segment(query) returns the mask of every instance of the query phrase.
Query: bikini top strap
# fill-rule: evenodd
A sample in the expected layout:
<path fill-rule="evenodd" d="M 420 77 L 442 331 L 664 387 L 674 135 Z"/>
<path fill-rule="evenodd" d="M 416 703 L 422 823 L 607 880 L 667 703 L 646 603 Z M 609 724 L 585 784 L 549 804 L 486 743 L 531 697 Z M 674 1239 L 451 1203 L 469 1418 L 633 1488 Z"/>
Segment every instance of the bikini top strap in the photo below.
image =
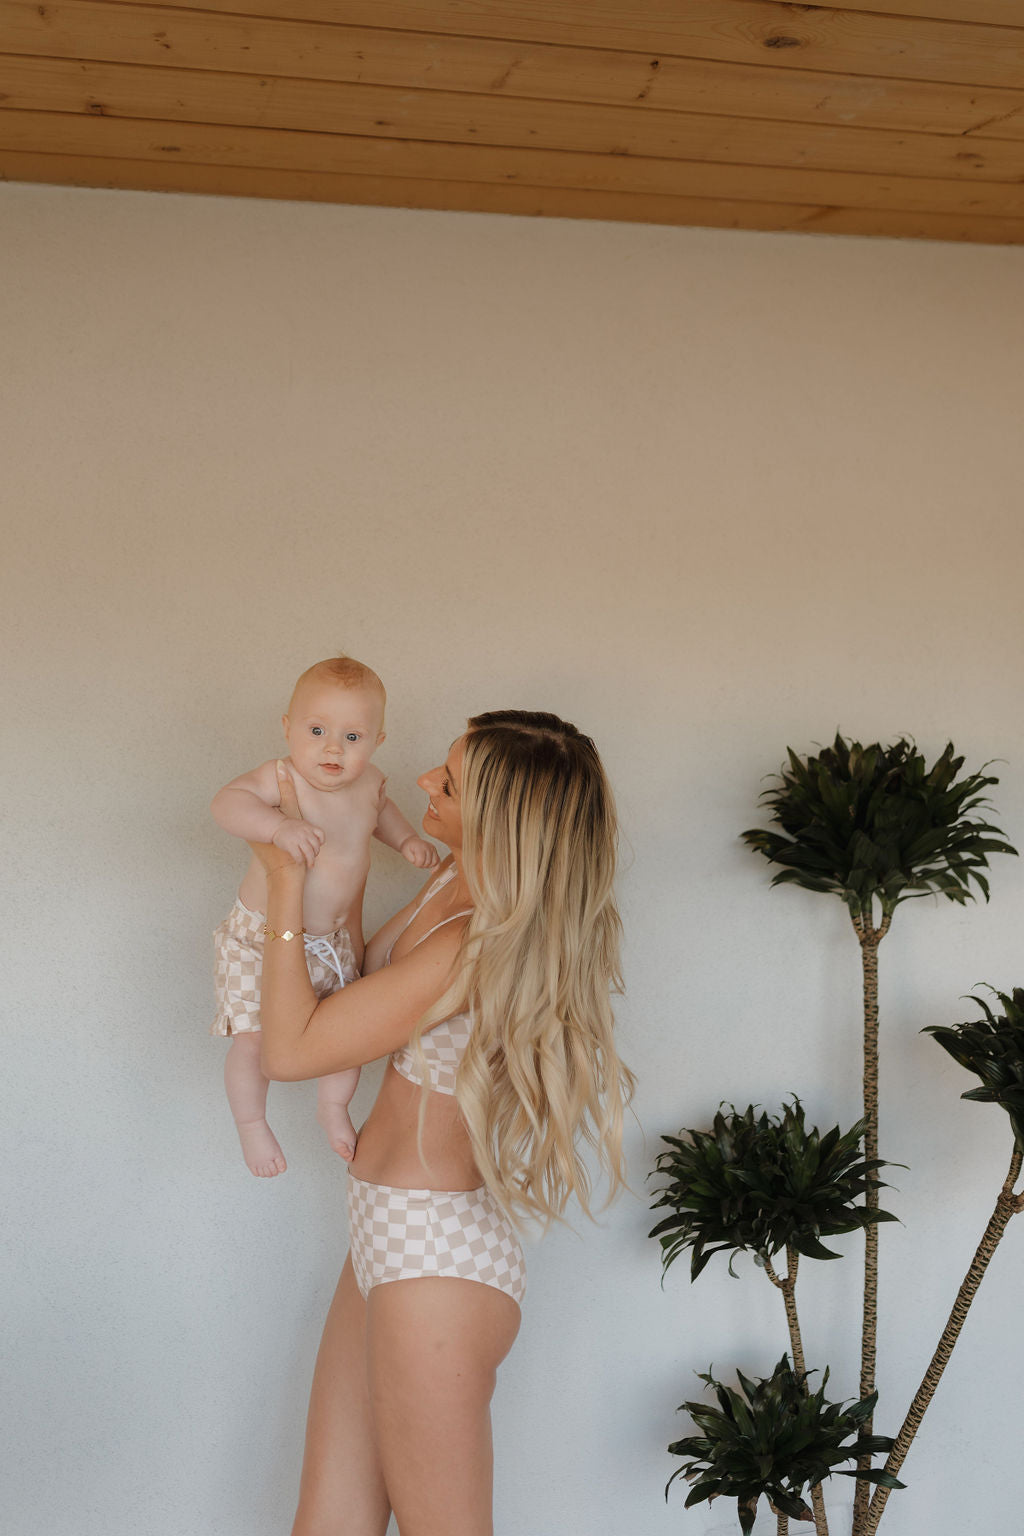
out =
<path fill-rule="evenodd" d="M 385 956 L 384 965 L 390 964 L 391 956 L 394 946 L 415 920 L 425 906 L 457 873 L 456 865 L 454 863 L 430 885 L 406 922 L 391 942 Z M 414 948 L 438 928 L 460 916 L 467 915 L 466 913 L 457 913 L 443 920 L 418 940 Z"/>
<path fill-rule="evenodd" d="M 421 936 L 411 948 L 417 947 L 435 932 L 444 926 L 460 917 L 471 915 L 473 909 L 466 909 L 449 916 L 437 923 Z"/>

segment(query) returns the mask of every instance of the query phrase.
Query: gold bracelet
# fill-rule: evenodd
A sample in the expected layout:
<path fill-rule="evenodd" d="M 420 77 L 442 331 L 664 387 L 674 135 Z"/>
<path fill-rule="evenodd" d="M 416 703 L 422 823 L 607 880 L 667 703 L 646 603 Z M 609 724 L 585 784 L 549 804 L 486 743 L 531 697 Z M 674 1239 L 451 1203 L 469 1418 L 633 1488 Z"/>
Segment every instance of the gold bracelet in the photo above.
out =
<path fill-rule="evenodd" d="M 269 942 L 279 938 L 285 941 L 289 941 L 297 937 L 303 937 L 305 934 L 305 930 L 301 929 L 296 932 L 289 929 L 279 933 L 274 931 L 269 924 L 264 924 L 263 931 L 265 937 Z"/>

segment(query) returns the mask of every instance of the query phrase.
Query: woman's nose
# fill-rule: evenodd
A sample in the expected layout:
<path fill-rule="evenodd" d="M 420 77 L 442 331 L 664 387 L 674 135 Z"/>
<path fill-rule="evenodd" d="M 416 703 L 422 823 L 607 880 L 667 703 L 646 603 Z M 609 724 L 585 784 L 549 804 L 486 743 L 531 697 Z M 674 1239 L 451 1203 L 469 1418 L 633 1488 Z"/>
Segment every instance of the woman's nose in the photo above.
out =
<path fill-rule="evenodd" d="M 432 781 L 436 782 L 440 770 L 435 768 L 431 770 L 426 771 L 419 776 L 416 782 L 419 787 L 429 792 L 432 786 Z"/>

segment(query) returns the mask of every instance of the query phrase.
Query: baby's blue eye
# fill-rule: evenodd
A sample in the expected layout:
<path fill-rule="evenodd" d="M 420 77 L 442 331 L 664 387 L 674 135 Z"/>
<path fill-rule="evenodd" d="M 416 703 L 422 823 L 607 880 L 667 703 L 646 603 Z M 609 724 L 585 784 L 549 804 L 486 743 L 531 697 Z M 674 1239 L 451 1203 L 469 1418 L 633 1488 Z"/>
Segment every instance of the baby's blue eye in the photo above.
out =
<path fill-rule="evenodd" d="M 318 736 L 323 734 L 323 728 L 319 726 L 311 726 L 311 732 L 314 736 Z"/>
<path fill-rule="evenodd" d="M 350 741 L 357 741 L 360 739 L 359 734 L 354 732 L 349 732 L 351 733 L 347 733 L 346 739 Z"/>

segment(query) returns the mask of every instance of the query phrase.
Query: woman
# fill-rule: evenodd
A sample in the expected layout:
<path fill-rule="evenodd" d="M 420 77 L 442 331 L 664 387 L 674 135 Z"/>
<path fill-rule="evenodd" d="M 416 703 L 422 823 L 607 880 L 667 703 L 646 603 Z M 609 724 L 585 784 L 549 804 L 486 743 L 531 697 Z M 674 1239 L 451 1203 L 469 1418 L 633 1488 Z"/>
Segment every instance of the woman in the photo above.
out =
<path fill-rule="evenodd" d="M 618 987 L 619 921 L 613 899 L 616 829 L 611 795 L 593 742 L 553 715 L 506 711 L 472 718 L 441 766 L 418 779 L 429 798 L 423 829 L 452 851 L 420 898 L 394 916 L 367 946 L 364 979 L 319 1003 L 309 982 L 302 946 L 288 941 L 301 930 L 304 868 L 270 845 L 255 849 L 268 873 L 267 941 L 262 993 L 263 1069 L 272 1080 L 309 1079 L 390 1055 L 380 1094 L 360 1135 L 349 1181 L 350 1249 L 327 1320 L 313 1381 L 299 1507 L 292 1536 L 383 1536 L 392 1509 L 403 1536 L 489 1536 L 493 1528 L 490 1405 L 496 1373 L 519 1328 L 524 1269 L 512 1217 L 558 1218 L 574 1193 L 588 1211 L 589 1179 L 576 1147 L 581 1138 L 596 1149 L 614 1192 L 622 1182 L 621 1118 L 633 1082 L 613 1048 L 610 992 Z M 282 780 L 282 810 L 294 815 L 286 780 Z"/>

